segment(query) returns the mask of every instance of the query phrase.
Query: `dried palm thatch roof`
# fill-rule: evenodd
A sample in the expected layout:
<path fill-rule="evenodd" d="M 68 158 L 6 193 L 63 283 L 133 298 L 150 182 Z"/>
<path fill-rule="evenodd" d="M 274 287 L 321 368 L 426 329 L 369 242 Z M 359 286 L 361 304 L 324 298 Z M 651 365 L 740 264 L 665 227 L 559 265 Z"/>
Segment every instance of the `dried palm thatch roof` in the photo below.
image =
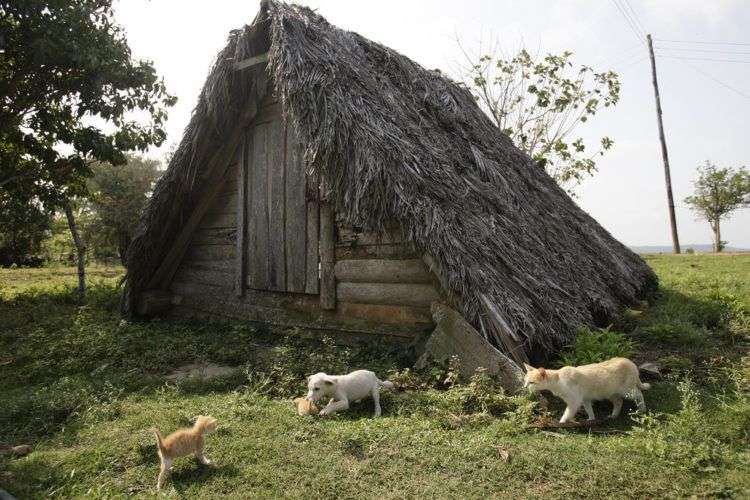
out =
<path fill-rule="evenodd" d="M 406 236 L 434 260 L 448 293 L 455 297 L 466 319 L 489 335 L 482 300 L 487 297 L 510 330 L 523 339 L 527 352 L 550 353 L 569 341 L 578 325 L 601 323 L 657 285 L 651 269 L 574 203 L 550 177 L 491 123 L 466 88 L 386 47 L 336 27 L 308 8 L 266 1 L 256 21 L 266 19 L 270 41 L 268 71 L 287 117 L 294 122 L 305 147 L 309 171 L 317 171 L 325 181 L 329 200 L 348 223 L 379 231 L 389 219 L 399 220 Z M 163 257 L 176 230 L 194 205 L 200 169 L 228 132 L 247 97 L 230 65 L 253 49 L 247 45 L 252 26 L 233 33 L 212 70 L 184 138 L 156 191 L 128 255 L 128 294 L 137 294 Z"/>

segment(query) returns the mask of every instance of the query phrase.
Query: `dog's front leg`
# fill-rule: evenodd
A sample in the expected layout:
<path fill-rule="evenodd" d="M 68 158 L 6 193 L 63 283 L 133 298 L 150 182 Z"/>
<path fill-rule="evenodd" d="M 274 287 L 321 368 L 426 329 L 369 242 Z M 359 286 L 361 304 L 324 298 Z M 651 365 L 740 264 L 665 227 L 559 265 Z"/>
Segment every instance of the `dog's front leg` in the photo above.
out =
<path fill-rule="evenodd" d="M 379 392 L 379 387 L 376 385 L 373 389 L 371 394 L 374 402 L 374 418 L 377 418 L 381 416 L 381 410 Z"/>
<path fill-rule="evenodd" d="M 324 416 L 332 414 L 336 412 L 345 410 L 349 408 L 349 402 L 345 398 L 341 400 L 337 401 L 332 400 L 327 406 L 322 409 L 319 413 L 320 416 Z"/>

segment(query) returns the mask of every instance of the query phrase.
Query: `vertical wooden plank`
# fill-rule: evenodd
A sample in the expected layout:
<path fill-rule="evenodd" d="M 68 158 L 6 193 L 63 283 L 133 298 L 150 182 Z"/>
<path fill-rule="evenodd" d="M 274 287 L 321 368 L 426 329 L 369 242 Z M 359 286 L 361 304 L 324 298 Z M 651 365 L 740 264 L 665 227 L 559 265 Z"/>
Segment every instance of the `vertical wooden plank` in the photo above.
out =
<path fill-rule="evenodd" d="M 307 249 L 306 262 L 306 272 L 305 293 L 312 294 L 319 294 L 319 226 L 320 214 L 319 209 L 318 182 L 318 175 L 311 175 L 306 179 L 307 183 L 307 193 L 306 200 L 307 218 L 306 245 Z M 304 171 L 304 163 L 300 157 L 303 173 Z"/>
<path fill-rule="evenodd" d="M 237 239 L 235 292 L 237 296 L 243 296 L 246 284 L 247 239 L 246 235 L 247 193 L 248 181 L 247 177 L 248 165 L 248 153 L 252 150 L 251 134 L 245 133 L 243 139 L 238 147 L 238 165 L 236 166 L 237 174 L 237 195 L 236 217 Z"/>
<path fill-rule="evenodd" d="M 334 228 L 335 224 L 333 209 L 330 204 L 323 202 L 320 206 L 320 232 L 319 236 L 320 270 L 320 305 L 323 310 L 332 310 L 336 308 L 336 295 L 335 272 L 334 268 L 335 264 L 334 250 L 335 240 Z"/>
<path fill-rule="evenodd" d="M 285 207 L 285 143 L 284 126 L 280 115 L 269 124 L 267 139 L 268 187 L 269 271 L 269 289 L 275 291 L 286 291 L 286 286 Z"/>
<path fill-rule="evenodd" d="M 295 133 L 292 124 L 286 124 L 286 203 L 285 232 L 286 254 L 286 291 L 298 293 L 305 293 L 306 273 L 306 239 L 307 219 L 306 182 L 304 170 Z"/>
<path fill-rule="evenodd" d="M 252 148 L 251 163 L 249 171 L 250 187 L 250 207 L 248 231 L 248 287 L 256 289 L 268 289 L 270 284 L 268 260 L 269 238 L 268 215 L 268 168 L 266 143 L 268 128 L 268 124 L 256 124 L 252 131 Z"/>

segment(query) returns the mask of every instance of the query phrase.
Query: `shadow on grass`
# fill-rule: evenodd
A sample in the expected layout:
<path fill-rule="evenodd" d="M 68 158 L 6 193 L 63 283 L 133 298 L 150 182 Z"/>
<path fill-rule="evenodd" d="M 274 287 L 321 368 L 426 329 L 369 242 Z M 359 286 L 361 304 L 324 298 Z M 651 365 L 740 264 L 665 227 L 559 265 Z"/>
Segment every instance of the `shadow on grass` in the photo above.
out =
<path fill-rule="evenodd" d="M 233 465 L 215 465 L 217 464 L 204 465 L 199 463 L 193 459 L 186 458 L 185 461 L 192 460 L 193 463 L 186 464 L 178 469 L 173 471 L 169 479 L 167 484 L 172 484 L 179 493 L 187 493 L 186 489 L 190 486 L 197 483 L 204 483 L 211 479 L 227 479 L 236 477 L 240 475 L 240 469 Z"/>
<path fill-rule="evenodd" d="M 605 432 L 626 432 L 632 430 L 636 423 L 631 416 L 637 409 L 637 405 L 632 401 L 625 398 L 620 415 L 614 419 L 609 418 L 613 407 L 609 401 L 597 401 L 592 404 L 597 419 L 601 419 L 601 423 L 592 427 L 580 427 L 560 428 L 559 431 L 581 434 L 600 431 Z M 673 414 L 679 412 L 682 407 L 680 394 L 675 384 L 669 381 L 661 381 L 659 382 L 651 382 L 651 389 L 643 391 L 647 412 Z M 566 405 L 562 400 L 547 393 L 549 404 L 548 410 L 555 420 L 559 420 L 565 409 Z M 587 417 L 582 407 L 576 416 L 577 422 L 584 422 Z"/>
<path fill-rule="evenodd" d="M 642 344 L 643 350 L 655 349 L 659 350 L 670 349 L 676 351 L 688 352 L 703 348 L 710 344 L 724 344 L 729 340 L 727 330 L 732 316 L 738 313 L 738 299 L 719 288 L 708 288 L 700 295 L 687 295 L 673 288 L 661 287 L 649 307 L 642 311 L 628 311 L 622 317 L 615 321 L 615 328 L 630 334 Z"/>

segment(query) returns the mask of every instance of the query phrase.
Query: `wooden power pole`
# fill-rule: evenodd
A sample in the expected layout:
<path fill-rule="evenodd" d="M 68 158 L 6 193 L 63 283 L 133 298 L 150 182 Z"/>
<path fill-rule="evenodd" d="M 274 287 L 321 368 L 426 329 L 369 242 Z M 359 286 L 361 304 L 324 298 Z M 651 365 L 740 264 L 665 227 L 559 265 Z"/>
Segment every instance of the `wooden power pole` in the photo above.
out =
<path fill-rule="evenodd" d="M 653 48 L 652 37 L 648 33 L 647 38 L 651 64 L 652 74 L 652 81 L 654 89 L 656 105 L 658 128 L 664 167 L 671 231 L 673 246 L 673 250 L 675 254 L 681 253 L 677 230 L 673 196 L 671 182 L 671 178 L 668 154 L 665 138 L 662 120 L 662 111 L 656 71 L 655 58 Z"/>

